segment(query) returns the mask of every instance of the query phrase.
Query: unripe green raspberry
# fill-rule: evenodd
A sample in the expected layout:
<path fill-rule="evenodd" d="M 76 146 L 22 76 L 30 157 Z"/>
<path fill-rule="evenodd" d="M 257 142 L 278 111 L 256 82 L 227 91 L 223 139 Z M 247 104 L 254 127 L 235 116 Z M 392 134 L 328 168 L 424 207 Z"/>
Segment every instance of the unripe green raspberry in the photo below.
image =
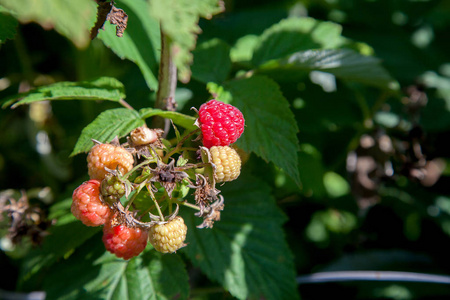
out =
<path fill-rule="evenodd" d="M 105 178 L 102 182 L 100 188 L 103 199 L 105 201 L 111 204 L 113 203 L 122 197 L 125 193 L 125 184 L 118 179 L 120 178 L 118 178 L 112 174 L 107 174 Z"/>
<path fill-rule="evenodd" d="M 240 174 L 241 165 L 241 161 L 240 157 L 236 151 L 232 148 L 228 146 L 214 146 L 210 148 L 211 157 L 211 161 L 216 167 L 214 176 L 217 183 L 226 182 L 235 180 Z"/>
<path fill-rule="evenodd" d="M 149 231 L 149 240 L 156 250 L 163 253 L 172 253 L 185 246 L 184 240 L 186 239 L 187 228 L 182 217 L 178 216 L 172 220 L 164 224 L 157 224 L 151 227 Z"/>

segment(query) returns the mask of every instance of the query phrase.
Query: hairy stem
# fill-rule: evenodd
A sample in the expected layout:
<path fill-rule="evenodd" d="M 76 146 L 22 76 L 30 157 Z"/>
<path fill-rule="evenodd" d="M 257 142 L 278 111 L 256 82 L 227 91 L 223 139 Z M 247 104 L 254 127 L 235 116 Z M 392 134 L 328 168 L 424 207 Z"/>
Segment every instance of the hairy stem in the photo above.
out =
<path fill-rule="evenodd" d="M 155 108 L 165 110 L 174 110 L 175 92 L 177 81 L 177 70 L 172 58 L 171 49 L 171 42 L 169 37 L 165 34 L 161 27 L 161 54 L 158 78 L 159 83 L 155 105 Z M 154 128 L 164 128 L 164 137 L 167 136 L 170 126 L 170 120 L 155 116 L 152 121 Z"/>

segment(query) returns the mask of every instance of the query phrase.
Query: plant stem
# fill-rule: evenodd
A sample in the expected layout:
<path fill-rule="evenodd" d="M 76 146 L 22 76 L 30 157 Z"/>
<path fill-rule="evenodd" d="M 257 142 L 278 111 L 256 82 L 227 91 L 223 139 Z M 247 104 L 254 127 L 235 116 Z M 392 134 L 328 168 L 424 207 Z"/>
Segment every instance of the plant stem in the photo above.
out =
<path fill-rule="evenodd" d="M 120 98 L 119 103 L 126 108 L 130 109 L 131 110 L 135 110 L 132 106 L 123 99 L 121 99 Z"/>
<path fill-rule="evenodd" d="M 186 201 L 181 201 L 174 199 L 173 202 L 177 204 L 186 206 L 196 210 L 200 211 L 200 208 L 196 205 L 190 203 Z"/>
<path fill-rule="evenodd" d="M 173 110 L 173 103 L 175 100 L 175 91 L 177 83 L 177 70 L 172 58 L 171 51 L 171 43 L 170 39 L 163 31 L 161 26 L 160 34 L 161 32 L 161 54 L 159 71 L 158 78 L 159 83 L 155 105 L 155 108 L 165 110 Z M 170 126 L 170 120 L 155 116 L 153 119 L 152 124 L 154 128 L 162 128 L 164 125 L 164 137 L 167 136 Z"/>
<path fill-rule="evenodd" d="M 174 154 L 181 150 L 182 148 L 182 146 L 187 139 L 194 134 L 200 131 L 200 128 L 197 129 L 191 132 L 182 138 L 178 143 L 175 148 L 164 156 L 163 161 L 165 161 Z"/>
<path fill-rule="evenodd" d="M 146 186 L 149 193 L 153 201 L 154 202 L 158 212 L 159 216 L 162 222 L 163 220 L 164 222 L 164 215 L 163 215 L 160 207 L 159 204 L 156 199 L 151 188 L 148 188 L 148 186 Z"/>
<path fill-rule="evenodd" d="M 145 185 L 145 180 L 144 182 L 140 184 L 133 195 L 130 199 L 126 207 L 125 211 L 128 211 L 129 209 L 129 208 L 137 196 Z"/>

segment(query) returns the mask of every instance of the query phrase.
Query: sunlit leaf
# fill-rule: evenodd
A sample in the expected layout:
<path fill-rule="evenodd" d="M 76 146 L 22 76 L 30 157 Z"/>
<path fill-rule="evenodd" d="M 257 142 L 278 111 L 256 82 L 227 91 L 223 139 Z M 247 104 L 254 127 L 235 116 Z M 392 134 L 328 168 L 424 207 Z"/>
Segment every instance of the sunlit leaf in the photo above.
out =
<path fill-rule="evenodd" d="M 284 239 L 282 224 L 286 219 L 277 207 L 266 184 L 246 174 L 243 178 L 223 186 L 222 193 L 225 199 L 225 207 L 221 215 L 221 220 L 215 223 L 212 229 L 198 229 L 194 227 L 201 221 L 191 213 L 186 214 L 185 218 L 188 229 L 187 241 L 189 245 L 183 250 L 195 265 L 199 266 L 211 279 L 219 282 L 234 296 L 239 299 L 253 299 L 257 298 L 272 299 L 298 299 L 292 257 Z"/>
<path fill-rule="evenodd" d="M 270 61 L 260 67 L 260 71 L 264 73 L 272 71 L 285 71 L 308 72 L 316 70 L 330 73 L 343 80 L 358 82 L 386 89 L 397 89 L 398 85 L 383 67 L 379 58 L 371 56 L 365 56 L 349 49 L 326 49 L 324 50 L 310 50 L 297 52 L 285 58 Z"/>
<path fill-rule="evenodd" d="M 321 49 L 335 48 L 344 44 L 345 40 L 341 35 L 342 27 L 336 23 L 328 22 L 322 22 L 312 18 L 290 18 L 281 21 L 267 29 L 264 32 L 260 37 L 252 58 L 252 64 L 259 65 L 269 60 L 282 58 L 290 54 L 304 50 L 323 48 Z"/>
<path fill-rule="evenodd" d="M 94 145 L 91 139 L 94 139 L 104 143 L 109 142 L 116 136 L 120 138 L 126 135 L 134 129 L 145 124 L 144 120 L 142 119 L 137 111 L 124 108 L 118 108 L 116 109 L 107 110 L 103 112 L 91 123 L 83 129 L 71 155 L 72 156 L 82 152 L 87 152 Z"/>
<path fill-rule="evenodd" d="M 2 106 L 4 108 L 13 104 L 12 108 L 22 105 L 40 101 L 48 100 L 52 101 L 59 100 L 102 100 L 119 102 L 120 100 L 125 98 L 125 96 L 123 84 L 114 78 L 108 77 L 102 77 L 98 79 L 90 81 L 72 82 L 60 82 L 49 85 L 36 88 L 27 92 L 11 96 L 3 100 L 4 102 Z"/>
<path fill-rule="evenodd" d="M 89 0 L 79 0 L 75 1 L 67 0 L 43 0 L 39 1 L 29 0 L 0 0 L 0 4 L 12 11 L 19 21 L 23 23 L 36 22 L 46 29 L 53 28 L 61 34 L 65 36 L 73 42 L 77 47 L 82 48 L 86 47 L 90 41 L 90 28 L 94 25 L 96 14 L 96 5 L 95 1 Z"/>
<path fill-rule="evenodd" d="M 127 27 L 122 37 L 116 37 L 116 28 L 108 22 L 105 23 L 104 30 L 100 30 L 98 36 L 113 52 L 123 59 L 127 59 L 137 64 L 143 75 L 149 88 L 155 91 L 158 87 L 157 76 L 159 60 L 160 38 L 159 22 L 150 16 L 148 12 L 148 3 L 144 0 L 119 0 L 115 2 L 115 6 L 124 10 L 128 16 Z"/>
<path fill-rule="evenodd" d="M 190 131 L 197 129 L 198 127 L 194 125 L 194 123 L 196 119 L 194 117 L 182 114 L 178 112 L 169 111 L 165 111 L 158 109 L 148 108 L 144 108 L 139 111 L 139 113 L 142 119 L 146 119 L 153 116 L 159 116 L 165 118 L 171 119 L 175 124 L 184 127 L 185 129 L 192 130 Z"/>
<path fill-rule="evenodd" d="M 181 81 L 185 82 L 189 81 L 191 74 L 190 67 L 193 57 L 191 52 L 195 47 L 196 41 L 196 37 L 200 32 L 200 27 L 197 25 L 200 17 L 209 19 L 216 14 L 223 11 L 222 2 L 218 0 L 204 0 L 200 1 L 180 0 L 168 0 L 164 1 L 156 0 L 149 0 L 150 7 L 148 11 L 155 19 L 161 22 L 162 29 L 167 36 L 172 40 L 172 51 L 174 62 L 178 69 L 178 76 Z"/>
<path fill-rule="evenodd" d="M 237 140 L 237 145 L 247 152 L 253 152 L 267 161 L 271 161 L 285 171 L 298 185 L 300 184 L 297 153 L 298 151 L 298 140 L 296 136 L 298 128 L 288 102 L 281 93 L 278 84 L 267 77 L 259 76 L 226 82 L 222 87 L 209 85 L 210 92 L 220 100 L 229 102 L 240 109 L 244 116 L 245 120 L 245 127 L 243 135 Z"/>

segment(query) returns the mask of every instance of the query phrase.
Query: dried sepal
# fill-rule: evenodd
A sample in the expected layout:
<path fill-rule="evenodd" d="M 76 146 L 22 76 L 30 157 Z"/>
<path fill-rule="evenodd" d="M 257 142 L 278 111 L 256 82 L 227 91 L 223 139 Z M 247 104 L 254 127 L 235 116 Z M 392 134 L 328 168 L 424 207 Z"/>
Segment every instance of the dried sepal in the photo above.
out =
<path fill-rule="evenodd" d="M 204 220 L 203 220 L 202 224 L 198 225 L 197 228 L 212 228 L 215 221 L 220 221 L 220 217 L 221 213 L 219 212 L 223 211 L 224 207 L 224 200 L 223 196 L 219 195 L 219 200 L 218 200 L 209 206 L 195 214 L 195 216 L 199 217 L 203 217 Z"/>

